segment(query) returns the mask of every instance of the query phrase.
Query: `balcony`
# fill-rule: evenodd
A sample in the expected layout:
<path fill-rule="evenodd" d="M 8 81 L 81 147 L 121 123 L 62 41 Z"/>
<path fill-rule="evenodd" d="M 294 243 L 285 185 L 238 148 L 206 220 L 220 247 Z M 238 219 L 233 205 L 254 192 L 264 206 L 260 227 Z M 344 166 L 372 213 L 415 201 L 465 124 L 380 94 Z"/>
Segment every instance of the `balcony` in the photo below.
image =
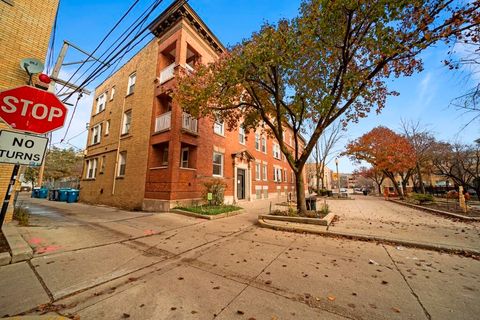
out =
<path fill-rule="evenodd" d="M 155 131 L 156 133 L 159 132 L 170 130 L 171 126 L 171 111 L 160 115 L 156 118 L 155 127 Z"/>
<path fill-rule="evenodd" d="M 182 117 L 182 129 L 190 133 L 197 134 L 198 134 L 198 120 L 189 114 L 185 112 L 183 112 Z"/>
<path fill-rule="evenodd" d="M 167 67 L 163 69 L 160 73 L 160 81 L 159 79 L 160 84 L 162 84 L 173 78 L 174 78 L 174 73 L 176 65 L 174 62 Z"/>

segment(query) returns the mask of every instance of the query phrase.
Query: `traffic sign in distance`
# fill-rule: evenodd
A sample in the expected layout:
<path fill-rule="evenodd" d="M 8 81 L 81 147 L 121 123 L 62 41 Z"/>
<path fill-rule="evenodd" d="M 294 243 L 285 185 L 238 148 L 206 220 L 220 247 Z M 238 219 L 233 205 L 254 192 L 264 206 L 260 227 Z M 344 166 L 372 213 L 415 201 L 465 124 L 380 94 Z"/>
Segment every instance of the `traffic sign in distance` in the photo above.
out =
<path fill-rule="evenodd" d="M 4 91 L 0 93 L 0 118 L 15 129 L 28 132 L 43 134 L 62 127 L 65 121 L 67 110 L 63 103 L 59 100 L 55 94 L 29 86 L 24 86 Z"/>
<path fill-rule="evenodd" d="M 35 166 L 40 166 L 43 160 L 48 142 L 48 138 L 8 131 L 2 130 L 4 131 L 0 131 L 0 163 L 5 163 Z"/>

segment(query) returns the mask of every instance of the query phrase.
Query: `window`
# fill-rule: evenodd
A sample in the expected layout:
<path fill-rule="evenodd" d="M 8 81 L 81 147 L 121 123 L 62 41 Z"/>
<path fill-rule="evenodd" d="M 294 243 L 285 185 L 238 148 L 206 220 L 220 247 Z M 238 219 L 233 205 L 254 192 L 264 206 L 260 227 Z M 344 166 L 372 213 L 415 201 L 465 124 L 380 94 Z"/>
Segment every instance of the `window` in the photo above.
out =
<path fill-rule="evenodd" d="M 106 164 L 106 156 L 102 156 L 101 160 L 100 161 L 100 168 L 99 173 L 102 174 L 104 173 Z"/>
<path fill-rule="evenodd" d="M 263 179 L 265 182 L 266 180 L 267 182 L 268 174 L 267 164 L 263 164 L 263 168 L 262 166 L 263 172 Z"/>
<path fill-rule="evenodd" d="M 136 80 L 136 73 L 134 73 L 130 75 L 128 80 L 127 95 L 134 93 L 135 86 Z"/>
<path fill-rule="evenodd" d="M 224 122 L 215 122 L 214 125 L 214 133 L 219 134 L 217 135 L 222 135 L 223 137 L 224 133 Z"/>
<path fill-rule="evenodd" d="M 105 136 L 108 136 L 109 134 L 110 124 L 110 120 L 107 120 L 105 124 Z"/>
<path fill-rule="evenodd" d="M 131 115 L 132 113 L 130 109 L 129 111 L 125 112 L 123 116 L 123 122 L 122 131 L 122 135 L 127 134 L 130 132 L 131 120 Z"/>
<path fill-rule="evenodd" d="M 168 160 L 169 150 L 168 146 L 166 146 L 163 148 L 162 155 L 162 166 L 168 166 Z"/>
<path fill-rule="evenodd" d="M 182 148 L 181 151 L 181 160 L 180 167 L 183 168 L 188 168 L 189 166 L 189 149 L 188 147 L 186 148 Z"/>
<path fill-rule="evenodd" d="M 245 144 L 245 128 L 244 130 L 243 125 L 240 125 L 239 128 L 238 133 L 239 131 L 239 141 L 241 144 Z"/>
<path fill-rule="evenodd" d="M 119 161 L 118 174 L 116 174 L 120 177 L 125 176 L 126 168 L 127 153 L 125 152 L 120 152 L 119 155 Z"/>
<path fill-rule="evenodd" d="M 114 99 L 115 91 L 115 87 L 114 85 L 111 89 L 110 97 L 110 101 Z"/>
<path fill-rule="evenodd" d="M 255 168 L 255 177 L 257 181 L 260 180 L 261 180 L 261 165 L 260 163 L 256 163 Z"/>
<path fill-rule="evenodd" d="M 214 152 L 213 155 L 213 175 L 216 176 L 223 176 L 223 165 L 224 155 L 220 153 Z"/>
<path fill-rule="evenodd" d="M 255 148 L 256 150 L 260 150 L 260 135 L 257 133 L 255 133 Z"/>
<path fill-rule="evenodd" d="M 280 168 L 274 167 L 273 170 L 273 175 L 274 179 L 272 179 L 276 182 L 282 182 L 282 169 Z"/>
<path fill-rule="evenodd" d="M 295 181 L 295 176 L 293 171 L 291 171 L 291 183 L 294 183 Z"/>
<path fill-rule="evenodd" d="M 262 136 L 261 139 L 261 151 L 264 153 L 266 153 L 267 147 L 266 138 Z"/>
<path fill-rule="evenodd" d="M 100 143 L 101 139 L 102 124 L 96 124 L 92 129 L 91 141 L 91 145 L 93 145 L 99 143 Z"/>
<path fill-rule="evenodd" d="M 278 144 L 274 144 L 273 147 L 273 157 L 277 159 L 280 159 L 281 155 L 280 154 L 280 148 Z"/>
<path fill-rule="evenodd" d="M 86 169 L 87 167 L 86 174 L 86 178 L 89 179 L 94 179 L 96 175 L 97 163 L 98 162 L 97 158 L 93 158 L 95 159 L 86 160 Z"/>
<path fill-rule="evenodd" d="M 284 182 L 288 182 L 287 179 L 287 171 L 285 168 L 283 171 L 283 178 Z"/>
<path fill-rule="evenodd" d="M 101 112 L 101 111 L 105 110 L 107 95 L 106 91 L 105 93 L 101 94 L 97 99 L 96 112 L 96 114 Z"/>

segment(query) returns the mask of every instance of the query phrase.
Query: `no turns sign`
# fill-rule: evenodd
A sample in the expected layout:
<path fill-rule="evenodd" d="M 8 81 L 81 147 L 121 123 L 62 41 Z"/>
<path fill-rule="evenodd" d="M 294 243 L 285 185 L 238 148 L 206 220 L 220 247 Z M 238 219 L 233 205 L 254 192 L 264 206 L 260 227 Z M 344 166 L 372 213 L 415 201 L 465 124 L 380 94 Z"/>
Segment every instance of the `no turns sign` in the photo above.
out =
<path fill-rule="evenodd" d="M 35 166 L 40 166 L 43 160 L 48 142 L 47 138 L 32 135 L 24 134 L 4 130 L 0 132 L 0 163 L 5 163 Z"/>

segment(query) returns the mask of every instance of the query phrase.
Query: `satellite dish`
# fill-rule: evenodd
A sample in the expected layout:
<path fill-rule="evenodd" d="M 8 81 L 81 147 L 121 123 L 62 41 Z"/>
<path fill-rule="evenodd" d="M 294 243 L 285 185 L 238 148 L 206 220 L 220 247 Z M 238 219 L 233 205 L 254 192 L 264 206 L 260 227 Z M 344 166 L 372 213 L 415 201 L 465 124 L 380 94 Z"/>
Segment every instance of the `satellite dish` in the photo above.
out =
<path fill-rule="evenodd" d="M 44 66 L 43 62 L 35 58 L 26 58 L 21 60 L 20 65 L 21 69 L 31 74 L 36 74 L 42 72 L 44 68 Z"/>

